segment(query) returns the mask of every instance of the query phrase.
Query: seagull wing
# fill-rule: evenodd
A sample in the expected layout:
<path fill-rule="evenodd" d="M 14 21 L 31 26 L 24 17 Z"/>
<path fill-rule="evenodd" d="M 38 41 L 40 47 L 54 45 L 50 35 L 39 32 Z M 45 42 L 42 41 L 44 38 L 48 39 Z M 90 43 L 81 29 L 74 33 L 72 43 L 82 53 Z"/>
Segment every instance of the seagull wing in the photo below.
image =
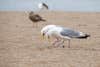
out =
<path fill-rule="evenodd" d="M 66 36 L 71 38 L 75 38 L 80 37 L 80 32 L 67 28 L 63 28 L 61 32 L 59 33 L 63 36 Z"/>

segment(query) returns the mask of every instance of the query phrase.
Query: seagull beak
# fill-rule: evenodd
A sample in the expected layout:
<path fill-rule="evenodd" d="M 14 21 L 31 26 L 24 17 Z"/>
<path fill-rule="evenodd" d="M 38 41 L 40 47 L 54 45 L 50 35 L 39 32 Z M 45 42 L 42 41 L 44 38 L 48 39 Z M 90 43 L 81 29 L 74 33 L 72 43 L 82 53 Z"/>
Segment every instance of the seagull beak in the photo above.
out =
<path fill-rule="evenodd" d="M 45 33 L 43 33 L 42 35 L 41 33 L 41 38 L 44 39 Z"/>
<path fill-rule="evenodd" d="M 51 42 L 50 40 L 50 36 L 48 36 L 48 41 Z"/>

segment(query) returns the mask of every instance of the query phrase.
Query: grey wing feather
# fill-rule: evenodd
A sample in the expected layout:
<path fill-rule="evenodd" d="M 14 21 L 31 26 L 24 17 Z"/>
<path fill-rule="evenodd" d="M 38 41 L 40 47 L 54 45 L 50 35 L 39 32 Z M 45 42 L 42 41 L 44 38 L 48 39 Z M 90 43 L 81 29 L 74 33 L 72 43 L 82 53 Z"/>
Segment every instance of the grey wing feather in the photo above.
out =
<path fill-rule="evenodd" d="M 64 28 L 63 29 L 61 32 L 62 37 L 63 36 L 67 36 L 73 38 L 80 37 L 80 32 L 70 29 Z"/>

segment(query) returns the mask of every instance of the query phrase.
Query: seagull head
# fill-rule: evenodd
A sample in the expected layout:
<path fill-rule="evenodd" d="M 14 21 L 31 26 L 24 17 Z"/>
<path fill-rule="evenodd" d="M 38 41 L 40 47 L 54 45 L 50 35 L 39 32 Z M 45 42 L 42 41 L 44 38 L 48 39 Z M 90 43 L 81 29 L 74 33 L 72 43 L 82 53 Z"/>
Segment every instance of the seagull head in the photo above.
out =
<path fill-rule="evenodd" d="M 39 7 L 40 9 L 43 8 L 43 3 L 39 3 L 38 5 L 38 9 Z"/>
<path fill-rule="evenodd" d="M 32 11 L 28 14 L 31 16 L 35 15 L 34 14 L 34 12 Z"/>
<path fill-rule="evenodd" d="M 43 27 L 41 31 L 41 34 L 44 40 L 44 37 L 49 30 L 57 26 L 55 25 L 48 25 L 44 27 Z"/>

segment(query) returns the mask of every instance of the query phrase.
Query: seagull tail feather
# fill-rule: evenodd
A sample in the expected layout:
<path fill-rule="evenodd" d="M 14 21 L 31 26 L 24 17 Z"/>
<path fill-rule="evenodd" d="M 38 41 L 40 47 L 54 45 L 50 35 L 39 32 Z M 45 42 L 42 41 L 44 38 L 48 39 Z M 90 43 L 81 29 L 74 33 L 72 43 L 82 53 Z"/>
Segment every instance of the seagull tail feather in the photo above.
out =
<path fill-rule="evenodd" d="M 41 18 L 41 21 L 46 21 L 46 20 Z"/>

